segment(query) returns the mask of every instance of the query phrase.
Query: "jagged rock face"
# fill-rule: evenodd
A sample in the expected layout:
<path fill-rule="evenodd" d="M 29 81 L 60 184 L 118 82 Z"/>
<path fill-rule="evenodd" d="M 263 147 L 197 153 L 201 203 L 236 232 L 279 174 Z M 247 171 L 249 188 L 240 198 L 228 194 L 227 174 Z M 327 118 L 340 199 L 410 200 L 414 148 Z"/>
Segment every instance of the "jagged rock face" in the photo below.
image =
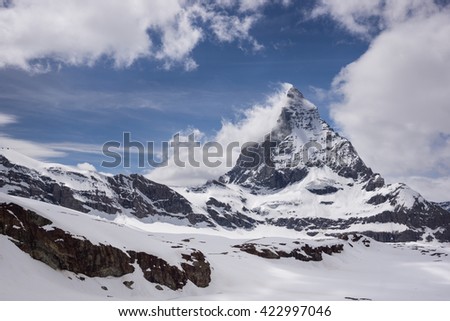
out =
<path fill-rule="evenodd" d="M 182 257 L 187 263 L 181 263 L 182 268 L 185 272 L 188 279 L 197 286 L 203 288 L 208 286 L 211 281 L 211 268 L 209 263 L 206 259 L 203 253 L 199 251 L 195 251 L 190 254 L 183 254 Z"/>
<path fill-rule="evenodd" d="M 120 206 L 126 209 L 131 209 L 131 213 L 141 218 L 151 215 L 158 215 L 162 211 L 168 213 L 182 213 L 187 214 L 192 213 L 192 209 L 188 201 L 183 197 L 171 189 L 164 185 L 153 182 L 140 175 L 133 174 L 129 176 L 121 175 L 117 175 L 113 177 L 108 177 L 108 182 L 115 193 L 118 197 L 117 200 Z M 152 200 L 148 202 L 146 199 Z"/>
<path fill-rule="evenodd" d="M 188 263 L 181 263 L 182 270 L 175 266 L 169 264 L 164 260 L 155 256 L 142 252 L 128 251 L 131 257 L 131 263 L 137 262 L 144 273 L 144 278 L 150 282 L 164 285 L 173 290 L 181 289 L 186 285 L 188 280 L 189 280 L 198 287 L 207 287 L 211 281 L 211 268 L 209 263 L 202 252 L 196 250 L 189 254 L 182 254 L 182 259 Z"/>
<path fill-rule="evenodd" d="M 88 240 L 78 238 L 58 228 L 53 227 L 47 228 L 52 222 L 33 212 L 14 204 L 1 204 L 0 209 L 0 233 L 11 237 L 16 245 L 23 251 L 27 253 L 32 257 L 48 265 L 54 269 L 71 271 L 75 273 L 81 273 L 90 277 L 100 277 L 113 276 L 117 277 L 134 272 L 134 267 L 129 264 L 129 257 L 125 253 L 118 249 L 109 245 L 94 245 Z"/>
<path fill-rule="evenodd" d="M 8 159 L 2 155 L 0 155 L 0 166 L 3 166 L 3 170 L 0 173 L 0 188 L 5 186 L 9 188 L 11 195 L 19 196 L 28 198 L 32 198 L 74 209 L 83 212 L 87 212 L 88 211 L 79 200 L 75 199 L 72 191 L 68 188 L 59 184 L 49 177 L 39 175 L 39 173 L 31 169 L 18 165 L 10 163 Z"/>
<path fill-rule="evenodd" d="M 250 229 L 254 227 L 257 223 L 261 223 L 250 217 L 244 214 L 237 211 L 233 211 L 230 205 L 219 201 L 216 199 L 211 197 L 206 203 L 207 211 L 215 222 L 224 227 L 231 228 L 243 228 Z"/>
<path fill-rule="evenodd" d="M 7 189 L 8 194 L 23 197 L 30 198 L 65 207 L 86 213 L 95 210 L 108 214 L 118 214 L 127 212 L 139 218 L 158 216 L 163 217 L 170 217 L 185 218 L 191 225 L 208 220 L 204 215 L 193 213 L 191 205 L 185 198 L 167 186 L 153 182 L 140 175 L 133 174 L 129 176 L 121 175 L 110 177 L 97 177 L 85 175 L 56 168 L 47 169 L 48 176 L 33 169 L 11 163 L 6 157 L 0 155 L 0 166 L 4 168 L 0 172 L 0 187 Z M 57 180 L 61 178 L 68 180 L 68 184 Z M 80 187 L 74 187 L 77 183 Z"/>
<path fill-rule="evenodd" d="M 336 133 L 325 121 L 320 118 L 317 108 L 304 98 L 302 94 L 295 88 L 291 88 L 287 94 L 286 105 L 283 109 L 275 127 L 262 143 L 245 147 L 237 162 L 236 166 L 220 179 L 223 182 L 234 183 L 257 190 L 263 189 L 277 190 L 302 180 L 308 175 L 309 168 L 327 166 L 343 177 L 359 180 L 368 180 L 373 176 L 373 172 L 364 163 L 358 155 L 350 142 Z"/>
<path fill-rule="evenodd" d="M 150 282 L 159 284 L 164 285 L 168 287 L 173 290 L 181 289 L 185 286 L 187 282 L 187 278 L 186 274 L 175 266 L 171 266 L 164 260 L 155 256 L 146 253 L 140 252 L 128 251 L 131 257 L 131 261 L 133 264 L 136 260 L 142 270 L 144 274 L 144 278 Z"/>
<path fill-rule="evenodd" d="M 365 186 L 365 190 L 371 192 L 369 191 L 374 191 L 379 188 L 383 187 L 385 185 L 385 181 L 384 180 L 379 174 L 376 174 L 370 178 Z"/>
<path fill-rule="evenodd" d="M 289 251 L 281 250 L 276 247 L 252 243 L 252 242 L 234 246 L 244 252 L 254 255 L 269 259 L 292 258 L 302 261 L 306 262 L 313 261 L 322 261 L 323 259 L 322 254 L 330 255 L 340 253 L 344 250 L 343 244 L 337 244 L 321 246 L 314 247 L 307 244 L 300 247 L 297 247 Z"/>
<path fill-rule="evenodd" d="M 125 252 L 111 245 L 99 244 L 94 244 L 85 238 L 73 235 L 63 230 L 53 226 L 51 221 L 30 210 L 26 210 L 19 205 L 2 203 L 0 207 L 0 234 L 9 236 L 14 244 L 33 258 L 42 262 L 56 270 L 65 270 L 91 277 L 118 277 L 134 272 L 134 263 L 138 264 L 144 274 L 144 278 L 150 282 L 166 286 L 173 290 L 182 289 L 189 280 L 199 287 L 207 287 L 211 280 L 211 268 L 202 252 L 195 250 L 188 254 L 183 254 L 181 258 L 187 263 L 181 263 L 182 269 L 169 264 L 162 258 L 143 252 L 129 251 Z"/>

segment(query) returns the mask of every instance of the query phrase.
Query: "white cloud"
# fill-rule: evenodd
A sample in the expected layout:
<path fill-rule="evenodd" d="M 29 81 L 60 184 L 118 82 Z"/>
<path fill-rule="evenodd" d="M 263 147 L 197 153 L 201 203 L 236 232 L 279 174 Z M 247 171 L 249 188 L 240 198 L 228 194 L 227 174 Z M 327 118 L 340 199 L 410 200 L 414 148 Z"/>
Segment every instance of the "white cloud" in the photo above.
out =
<path fill-rule="evenodd" d="M 248 36 L 250 29 L 257 19 L 257 17 L 253 16 L 249 16 L 242 18 L 236 17 L 230 18 L 222 16 L 213 16 L 212 19 L 212 29 L 219 40 L 223 42 L 231 42 L 235 39 L 244 39 L 248 38 L 252 39 Z"/>
<path fill-rule="evenodd" d="M 212 162 L 220 160 L 221 166 L 215 167 L 208 167 L 201 161 L 203 156 L 201 147 L 196 149 L 195 160 L 200 162 L 200 167 L 193 167 L 188 164 L 186 148 L 180 150 L 180 159 L 186 163 L 186 167 L 177 166 L 171 156 L 168 166 L 156 168 L 149 173 L 147 177 L 152 180 L 170 185 L 183 186 L 189 186 L 201 184 L 210 179 L 217 179 L 220 175 L 224 174 L 233 167 L 240 153 L 240 149 L 246 142 L 259 142 L 263 139 L 265 135 L 269 134 L 280 114 L 282 107 L 286 105 L 286 92 L 292 86 L 289 84 L 282 84 L 280 88 L 275 93 L 268 97 L 264 104 L 259 104 L 241 112 L 241 120 L 235 123 L 224 120 L 220 131 L 213 137 L 205 137 L 204 133 L 194 129 L 181 134 L 180 141 L 187 141 L 187 135 L 194 132 L 197 139 L 204 143 L 208 142 L 217 142 L 223 147 L 224 153 L 222 157 L 208 159 Z M 229 150 L 232 153 L 226 154 L 227 146 L 231 146 L 232 142 L 236 142 L 239 146 Z M 211 149 L 210 153 L 216 150 Z"/>
<path fill-rule="evenodd" d="M 379 9 L 380 1 L 364 1 L 356 0 L 342 1 L 320 0 L 319 4 L 313 9 L 312 14 L 313 18 L 324 15 L 329 15 L 344 27 L 352 32 L 363 34 L 368 33 L 371 26 L 367 26 L 363 21 L 373 14 L 378 15 L 380 10 Z"/>
<path fill-rule="evenodd" d="M 312 93 L 314 100 L 321 102 L 322 102 L 329 98 L 332 94 L 330 91 L 323 88 L 317 87 L 310 85 L 308 88 Z"/>
<path fill-rule="evenodd" d="M 351 139 L 368 162 L 382 172 L 396 175 L 408 172 L 427 172 L 441 167 L 445 170 L 450 170 L 447 160 L 450 155 L 450 124 L 450 92 L 447 87 L 450 82 L 450 44 L 447 39 L 450 32 L 450 16 L 447 11 L 423 20 L 414 20 L 383 33 L 373 41 L 369 50 L 356 61 L 344 68 L 336 79 L 334 84 L 337 91 L 343 95 L 343 101 L 332 106 L 331 116 Z"/>
<path fill-rule="evenodd" d="M 34 158 L 43 159 L 49 157 L 57 157 L 66 155 L 63 152 L 57 151 L 42 144 L 36 143 L 30 141 L 18 139 L 13 138 L 8 135 L 4 133 L 0 132 L 0 148 L 6 148 L 13 149 L 21 153 Z M 17 122 L 17 117 L 14 115 L 0 113 L 0 126 L 3 126 Z"/>
<path fill-rule="evenodd" d="M 0 113 L 0 126 L 8 125 L 9 124 L 16 123 L 17 121 L 17 120 L 16 116 L 8 114 Z"/>
<path fill-rule="evenodd" d="M 239 6 L 241 11 L 255 11 L 266 5 L 269 1 L 270 0 L 241 0 Z"/>
<path fill-rule="evenodd" d="M 257 11 L 269 4 L 280 4 L 285 7 L 289 6 L 292 4 L 292 0 L 236 0 L 239 4 L 239 9 L 242 11 Z"/>
<path fill-rule="evenodd" d="M 243 111 L 243 116 L 242 120 L 236 123 L 224 120 L 222 123 L 222 127 L 215 137 L 216 141 L 226 144 L 236 141 L 242 144 L 251 141 L 260 142 L 262 138 L 272 130 L 276 121 L 281 113 L 282 108 L 287 105 L 287 92 L 293 85 L 284 82 L 276 92 L 269 96 L 264 104 L 252 106 L 253 107 Z"/>
<path fill-rule="evenodd" d="M 156 58 L 163 61 L 166 61 L 166 66 L 172 62 L 184 61 L 185 69 L 190 71 L 196 65 L 192 58 L 188 57 L 190 52 L 192 51 L 202 38 L 202 30 L 199 28 L 194 26 L 192 20 L 195 19 L 195 14 L 189 10 L 180 10 L 173 22 L 168 25 L 163 27 L 163 33 L 161 37 L 162 46 L 156 53 Z"/>
<path fill-rule="evenodd" d="M 93 154 L 102 154 L 102 146 L 100 145 L 91 144 L 83 143 L 65 142 L 61 142 L 59 143 L 50 143 L 46 144 L 47 147 L 55 151 L 62 152 L 72 152 L 76 153 Z"/>
<path fill-rule="evenodd" d="M 249 10 L 237 10 L 235 2 L 222 1 L 216 4 L 197 0 L 190 1 L 180 0 L 132 0 L 128 1 L 116 0 L 68 0 L 64 1 L 52 0 L 13 0 L 11 5 L 0 4 L 0 67 L 16 67 L 33 72 L 45 72 L 51 70 L 52 62 L 56 62 L 59 69 L 61 63 L 72 65 L 92 65 L 104 57 L 111 59 L 116 67 L 127 67 L 137 59 L 144 57 L 161 61 L 166 69 L 176 64 L 184 66 L 186 70 L 194 70 L 197 65 L 191 55 L 194 48 L 205 39 L 205 33 L 211 33 L 219 41 L 245 41 L 255 48 L 259 48 L 257 43 L 251 36 L 249 32 L 267 1 L 249 2 L 241 3 Z M 224 27 L 228 29 L 229 35 L 225 36 Z"/>
<path fill-rule="evenodd" d="M 422 194 L 422 196 L 429 200 L 439 202 L 450 201 L 450 175 L 436 178 L 425 177 L 421 176 L 397 177 L 393 178 L 392 181 L 399 182 L 404 182 L 409 186 Z"/>
<path fill-rule="evenodd" d="M 87 171 L 91 171 L 96 172 L 96 170 L 95 166 L 89 163 L 85 162 L 83 163 L 81 163 L 77 164 L 77 168 L 81 170 Z"/>
<path fill-rule="evenodd" d="M 0 147 L 12 149 L 30 157 L 42 160 L 48 160 L 49 158 L 64 157 L 71 152 L 87 154 L 102 154 L 102 146 L 98 145 L 82 143 L 65 142 L 61 143 L 40 143 L 28 140 L 15 138 L 5 133 L 0 132 Z M 0 113 L 0 126 L 18 122 L 15 116 Z"/>
<path fill-rule="evenodd" d="M 46 159 L 54 157 L 62 157 L 66 155 L 64 152 L 58 151 L 48 147 L 44 144 L 41 144 L 25 140 L 18 139 L 12 138 L 1 133 L 0 134 L 0 147 L 13 149 L 19 152 L 32 158 L 41 159 Z"/>
<path fill-rule="evenodd" d="M 332 118 L 353 143 L 364 160 L 375 170 L 380 172 L 392 181 L 399 177 L 433 200 L 444 196 L 435 188 L 431 188 L 431 182 L 436 182 L 436 186 L 448 186 L 443 183 L 450 174 L 450 90 L 450 43 L 447 38 L 450 33 L 450 9 L 446 7 L 439 7 L 431 1 L 380 1 L 376 2 L 358 1 L 322 1 L 318 10 L 324 10 L 322 14 L 329 14 L 353 33 L 361 34 L 370 33 L 373 26 L 380 33 L 371 41 L 368 51 L 358 59 L 344 68 L 334 80 L 333 88 L 343 99 L 330 106 Z M 439 180 L 433 177 L 444 177 Z"/>
<path fill-rule="evenodd" d="M 369 36 L 376 33 L 381 30 L 391 27 L 399 23 L 403 23 L 413 17 L 425 17 L 433 14 L 437 12 L 438 8 L 433 0 L 347 0 L 343 1 L 327 0 L 320 0 L 318 4 L 312 11 L 312 17 L 316 18 L 320 16 L 328 15 L 350 32 L 364 36 Z"/>

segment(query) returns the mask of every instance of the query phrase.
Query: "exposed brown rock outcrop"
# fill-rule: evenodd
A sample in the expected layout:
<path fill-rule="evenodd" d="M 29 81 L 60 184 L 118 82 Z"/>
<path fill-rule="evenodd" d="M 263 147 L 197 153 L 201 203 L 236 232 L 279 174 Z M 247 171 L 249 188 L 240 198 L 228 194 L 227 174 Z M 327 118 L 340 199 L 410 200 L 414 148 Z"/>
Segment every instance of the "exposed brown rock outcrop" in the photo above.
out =
<path fill-rule="evenodd" d="M 82 237 L 75 236 L 59 228 L 51 226 L 52 222 L 34 212 L 12 203 L 8 204 L 4 203 L 0 205 L 0 233 L 9 236 L 15 245 L 35 259 L 40 261 L 57 270 L 66 270 L 86 275 L 90 277 L 105 277 L 109 276 L 118 277 L 135 271 L 133 264 L 137 262 L 143 273 L 146 280 L 166 286 L 173 290 L 182 289 L 189 280 L 199 287 L 207 287 L 211 280 L 211 268 L 202 252 L 194 250 L 191 254 L 183 254 L 182 258 L 189 263 L 181 263 L 181 269 L 156 256 L 143 252 L 127 251 L 127 253 L 110 245 L 101 244 L 97 245 Z"/>
<path fill-rule="evenodd" d="M 240 250 L 250 254 L 259 256 L 264 258 L 273 259 L 288 258 L 292 257 L 298 260 L 307 262 L 310 261 L 320 261 L 323 259 L 322 254 L 324 253 L 330 255 L 334 253 L 339 253 L 343 251 L 343 244 L 335 244 L 330 246 L 326 246 L 312 247 L 310 245 L 306 244 L 299 248 L 295 248 L 289 252 L 284 251 L 274 247 L 265 246 L 252 243 L 245 243 L 241 245 L 237 245 L 233 246 L 240 249 Z"/>
<path fill-rule="evenodd" d="M 130 260 L 127 254 L 112 246 L 103 244 L 95 245 L 88 240 L 78 238 L 58 228 L 52 227 L 48 229 L 43 227 L 52 224 L 51 221 L 29 210 L 26 210 L 15 204 L 2 204 L 0 207 L 0 233 L 10 236 L 15 244 L 23 251 L 27 253 L 32 257 L 48 265 L 54 269 L 67 270 L 77 273 L 81 273 L 91 277 L 121 276 L 134 271 L 134 267 L 129 264 Z"/>
<path fill-rule="evenodd" d="M 211 270 L 209 262 L 207 262 L 205 257 L 203 253 L 199 251 L 194 251 L 189 255 L 183 254 L 182 256 L 188 263 L 181 263 L 181 265 L 186 274 L 188 279 L 198 287 L 207 287 L 211 281 Z"/>
<path fill-rule="evenodd" d="M 170 265 L 169 263 L 162 259 L 152 255 L 142 252 L 127 251 L 129 252 L 133 264 L 136 260 L 142 270 L 144 274 L 144 278 L 150 282 L 159 284 L 164 285 L 168 287 L 173 290 L 181 289 L 185 286 L 187 282 L 187 278 L 186 274 L 175 266 Z"/>

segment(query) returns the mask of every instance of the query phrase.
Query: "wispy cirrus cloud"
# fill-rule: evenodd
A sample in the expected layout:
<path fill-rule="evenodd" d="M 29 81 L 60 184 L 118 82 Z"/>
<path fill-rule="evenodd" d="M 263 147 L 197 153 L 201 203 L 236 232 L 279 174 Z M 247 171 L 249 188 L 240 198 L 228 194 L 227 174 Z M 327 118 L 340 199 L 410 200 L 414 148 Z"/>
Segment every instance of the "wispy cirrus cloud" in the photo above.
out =
<path fill-rule="evenodd" d="M 73 152 L 87 154 L 95 154 L 102 155 L 102 145 L 69 142 L 57 143 L 42 143 L 24 139 L 15 138 L 6 133 L 3 127 L 12 124 L 18 123 L 19 121 L 15 115 L 0 113 L 0 147 L 13 149 L 23 154 L 33 158 L 44 160 L 57 157 L 65 157 L 69 153 Z"/>
<path fill-rule="evenodd" d="M 2 126 L 14 123 L 18 122 L 17 121 L 17 117 L 13 115 L 10 114 L 0 113 L 0 126 Z"/>
<path fill-rule="evenodd" d="M 23 104 L 27 106 L 39 106 L 46 109 L 66 109 L 91 110 L 94 108 L 99 110 L 106 109 L 118 109 L 122 108 L 135 109 L 148 109 L 161 110 L 161 105 L 160 100 L 163 95 L 159 92 L 155 91 L 130 91 L 108 90 L 69 89 L 55 85 L 51 86 L 44 84 L 41 86 L 37 85 L 29 86 L 31 81 L 20 87 L 6 84 L 0 86 L 7 90 L 0 91 L 0 100 L 5 101 L 11 101 L 17 104 Z"/>
<path fill-rule="evenodd" d="M 47 144 L 38 143 L 26 140 L 18 139 L 5 135 L 7 134 L 0 133 L 0 147 L 13 149 L 23 154 L 33 158 L 45 160 L 54 157 L 61 157 L 66 156 L 66 153 L 54 149 L 45 145 Z"/>

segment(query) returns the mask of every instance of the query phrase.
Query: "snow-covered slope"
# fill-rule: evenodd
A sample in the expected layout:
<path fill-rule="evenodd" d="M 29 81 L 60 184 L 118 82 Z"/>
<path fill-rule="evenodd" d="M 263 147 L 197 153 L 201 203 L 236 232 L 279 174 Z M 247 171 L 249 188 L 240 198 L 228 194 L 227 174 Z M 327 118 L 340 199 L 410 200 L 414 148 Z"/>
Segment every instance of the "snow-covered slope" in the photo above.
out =
<path fill-rule="evenodd" d="M 383 244 L 358 235 L 340 239 L 319 235 L 311 237 L 304 233 L 268 226 L 261 226 L 249 232 L 210 229 L 176 226 L 163 223 L 145 224 L 136 219 L 125 216 L 118 217 L 113 221 L 42 202 L 8 195 L 0 193 L 0 204 L 9 204 L 9 210 L 22 221 L 13 228 L 19 231 L 27 227 L 27 222 L 14 204 L 35 214 L 34 219 L 47 222 L 41 228 L 49 235 L 63 229 L 67 235 L 60 239 L 55 240 L 55 244 L 69 242 L 73 238 L 100 247 L 113 247 L 125 253 L 144 253 L 157 257 L 181 272 L 185 263 L 195 265 L 184 256 L 197 252 L 204 254 L 205 260 L 210 267 L 210 281 L 206 287 L 196 286 L 189 278 L 183 287 L 175 290 L 157 280 L 150 281 L 137 262 L 133 263 L 134 271 L 120 276 L 89 276 L 80 272 L 76 273 L 67 269 L 53 269 L 42 262 L 43 258 L 33 259 L 26 251 L 26 244 L 6 235 L 0 235 L 0 299 L 7 300 L 36 299 L 72 300 L 83 299 L 138 300 L 184 299 L 195 300 L 321 300 L 367 299 L 380 300 L 450 300 L 449 248 L 439 243 L 399 245 Z M 321 247 L 336 250 L 330 255 L 322 252 L 318 261 L 316 249 Z M 64 259 L 63 252 L 50 251 L 46 254 L 52 253 Z M 97 261 L 101 262 L 104 258 L 99 254 Z"/>

